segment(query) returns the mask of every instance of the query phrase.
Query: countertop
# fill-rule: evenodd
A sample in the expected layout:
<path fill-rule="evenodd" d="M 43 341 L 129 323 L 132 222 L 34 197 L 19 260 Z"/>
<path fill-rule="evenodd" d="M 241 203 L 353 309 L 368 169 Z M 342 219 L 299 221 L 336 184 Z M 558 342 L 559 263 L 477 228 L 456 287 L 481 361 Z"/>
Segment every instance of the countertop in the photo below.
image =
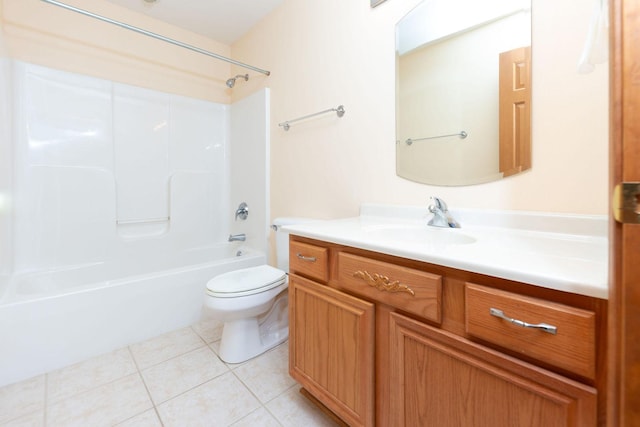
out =
<path fill-rule="evenodd" d="M 291 234 L 468 271 L 558 290 L 604 299 L 608 299 L 608 257 L 607 216 L 602 216 L 506 211 L 450 210 L 451 214 L 462 226 L 458 229 L 433 227 L 426 225 L 431 216 L 424 207 L 396 206 L 365 204 L 361 208 L 359 217 L 323 221 L 283 227 Z"/>

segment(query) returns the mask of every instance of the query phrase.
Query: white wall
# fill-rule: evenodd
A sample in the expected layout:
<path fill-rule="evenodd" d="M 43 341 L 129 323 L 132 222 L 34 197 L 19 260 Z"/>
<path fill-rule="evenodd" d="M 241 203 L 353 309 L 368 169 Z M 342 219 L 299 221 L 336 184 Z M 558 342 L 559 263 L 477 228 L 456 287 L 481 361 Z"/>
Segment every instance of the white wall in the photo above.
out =
<path fill-rule="evenodd" d="M 14 201 L 15 219 L 13 224 L 15 272 L 78 267 L 87 263 L 112 262 L 133 258 L 148 262 L 155 257 L 227 242 L 229 226 L 227 215 L 229 211 L 228 107 L 220 104 L 178 96 L 15 61 L 14 71 L 16 94 L 14 108 L 16 137 L 2 145 L 13 149 L 14 182 L 9 191 Z"/>
<path fill-rule="evenodd" d="M 68 1 L 84 8 L 161 33 L 273 71 L 270 77 L 256 76 L 231 90 L 224 86 L 225 79 L 239 71 L 222 62 L 200 56 L 37 1 L 2 0 L 2 30 L 11 57 L 145 87 L 223 102 L 241 99 L 263 87 L 271 87 L 271 217 L 289 215 L 328 218 L 356 215 L 362 201 L 426 206 L 429 195 L 440 195 L 452 206 L 603 214 L 607 209 L 607 164 L 608 150 L 607 69 L 602 66 L 586 76 L 575 72 L 588 27 L 592 3 L 581 0 L 533 1 L 533 170 L 495 183 L 458 188 L 427 186 L 411 182 L 395 176 L 395 23 L 421 1 L 417 0 L 388 0 L 372 10 L 367 0 L 326 0 L 319 2 L 287 0 L 231 48 L 132 12 L 102 0 Z M 344 104 L 347 113 L 341 120 L 331 114 L 293 127 L 288 133 L 277 126 L 278 122 L 339 105 Z"/>
<path fill-rule="evenodd" d="M 240 98 L 264 85 L 271 87 L 271 190 L 271 217 L 286 215 L 332 218 L 357 215 L 361 202 L 374 202 L 426 206 L 430 195 L 439 195 L 452 207 L 505 209 L 602 214 L 607 212 L 608 164 L 608 74 L 606 66 L 600 66 L 593 74 L 578 75 L 576 68 L 587 33 L 593 3 L 583 0 L 533 1 L 533 78 L 533 154 L 531 171 L 497 182 L 466 187 L 440 187 L 417 184 L 395 176 L 395 23 L 417 4 L 420 0 L 388 0 L 372 10 L 366 0 L 326 0 L 319 2 L 284 0 L 283 4 L 231 48 L 232 56 L 239 61 L 257 64 L 273 72 L 264 82 L 252 81 L 234 90 L 233 97 Z M 330 115 L 295 126 L 287 133 L 277 126 L 279 122 L 339 105 L 344 104 L 346 113 L 342 120 Z"/>
<path fill-rule="evenodd" d="M 229 104 L 231 90 L 225 86 L 225 81 L 231 74 L 230 65 L 225 62 L 158 40 L 37 0 L 0 0 L 0 26 L 5 37 L 9 56 L 18 60 L 137 86 L 190 97 Z M 224 56 L 230 56 L 230 49 L 227 45 L 135 12 L 105 0 L 65 0 L 64 3 L 208 50 Z M 260 80 L 260 76 L 252 76 L 254 80 Z"/>
<path fill-rule="evenodd" d="M 196 53 L 141 35 L 35 0 L 0 0 L 0 27 L 6 40 L 6 52 L 11 58 L 60 70 L 70 71 L 79 74 L 177 95 L 219 103 L 221 108 L 229 108 L 232 90 L 226 87 L 225 82 L 232 72 L 228 63 Z M 68 4 L 149 30 L 156 33 L 230 57 L 230 46 L 131 11 L 105 0 L 66 0 Z M 264 213 L 266 202 L 251 202 L 250 222 L 268 224 L 269 215 Z M 238 171 L 238 176 L 249 177 L 247 182 L 259 182 L 261 186 L 250 186 L 263 189 L 268 183 L 261 174 L 268 171 L 268 166 L 262 165 L 256 174 Z M 264 105 L 258 119 L 253 111 L 258 131 L 263 133 L 262 141 L 268 141 L 268 121 L 264 122 Z M 218 225 L 228 231 L 233 212 L 225 205 L 221 221 Z M 227 119 L 220 135 L 229 139 L 231 122 Z M 266 79 L 262 74 L 251 73 L 251 83 L 261 83 Z M 253 236 L 266 233 L 262 224 L 251 229 L 249 234 Z M 247 128 L 246 124 L 238 126 L 240 134 L 254 131 Z M 229 173 L 228 168 L 216 167 L 213 173 Z M 239 151 L 248 144 L 257 144 L 252 142 L 239 142 Z M 227 204 L 230 196 L 228 187 L 223 198 Z M 264 149 L 269 147 L 261 142 L 255 148 Z M 232 155 L 227 147 L 225 162 Z M 214 202 L 212 209 L 219 209 L 221 204 Z M 157 204 L 152 210 L 159 213 L 160 209 Z M 186 181 L 176 185 L 189 185 Z"/>
<path fill-rule="evenodd" d="M 12 176 L 13 172 L 12 161 L 12 147 L 10 143 L 12 132 L 12 116 L 10 108 L 12 97 L 10 81 L 11 81 L 11 73 L 10 60 L 4 57 L 2 33 L 0 31 L 0 124 L 0 178 L 0 299 L 4 293 L 13 264 L 12 227 L 12 222 L 10 190 L 12 186 Z"/>
<path fill-rule="evenodd" d="M 247 245 L 266 253 L 268 248 L 269 224 L 269 175 L 270 171 L 269 158 L 270 145 L 269 136 L 269 111 L 270 101 L 268 89 L 263 89 L 231 105 L 230 175 L 231 173 L 230 195 L 231 205 L 228 213 L 231 223 L 231 232 L 235 234 L 242 233 L 247 234 Z M 246 220 L 235 220 L 235 211 L 242 202 L 248 203 L 249 214 Z"/>

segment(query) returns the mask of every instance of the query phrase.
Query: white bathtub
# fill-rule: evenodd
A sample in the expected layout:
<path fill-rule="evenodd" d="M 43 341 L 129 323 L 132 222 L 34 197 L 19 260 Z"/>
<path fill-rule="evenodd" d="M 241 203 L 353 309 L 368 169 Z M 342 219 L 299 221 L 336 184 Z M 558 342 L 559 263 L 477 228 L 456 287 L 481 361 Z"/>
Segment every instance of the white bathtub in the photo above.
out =
<path fill-rule="evenodd" d="M 232 270 L 264 264 L 266 260 L 265 254 L 231 244 L 225 244 L 215 247 L 186 251 L 177 256 L 157 257 L 145 263 L 132 262 L 133 258 L 127 258 L 111 263 L 96 263 L 43 272 L 23 274 L 12 277 L 0 302 L 0 386 L 12 383 L 144 340 L 195 323 L 200 317 L 206 282 L 216 275 Z"/>

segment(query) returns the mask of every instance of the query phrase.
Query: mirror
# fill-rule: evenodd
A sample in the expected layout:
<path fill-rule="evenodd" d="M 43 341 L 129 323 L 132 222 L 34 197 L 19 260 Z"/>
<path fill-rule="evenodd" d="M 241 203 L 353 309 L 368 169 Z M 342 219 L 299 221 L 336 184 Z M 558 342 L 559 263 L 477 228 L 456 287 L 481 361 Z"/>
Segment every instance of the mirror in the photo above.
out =
<path fill-rule="evenodd" d="M 531 0 L 425 0 L 396 24 L 396 172 L 398 176 L 421 183 L 436 185 L 467 185 L 493 181 L 529 169 L 531 164 Z"/>

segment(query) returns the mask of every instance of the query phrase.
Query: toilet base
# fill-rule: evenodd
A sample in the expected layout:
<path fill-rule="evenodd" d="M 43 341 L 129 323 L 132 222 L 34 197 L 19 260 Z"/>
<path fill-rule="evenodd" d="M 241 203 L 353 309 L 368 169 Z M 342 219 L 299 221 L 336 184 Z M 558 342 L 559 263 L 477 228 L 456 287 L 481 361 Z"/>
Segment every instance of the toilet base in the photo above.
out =
<path fill-rule="evenodd" d="M 227 321 L 224 324 L 219 352 L 219 358 L 228 363 L 241 363 L 263 353 L 288 339 L 288 296 L 285 290 L 281 295 L 277 297 L 271 309 L 265 314 L 261 316 Z"/>

